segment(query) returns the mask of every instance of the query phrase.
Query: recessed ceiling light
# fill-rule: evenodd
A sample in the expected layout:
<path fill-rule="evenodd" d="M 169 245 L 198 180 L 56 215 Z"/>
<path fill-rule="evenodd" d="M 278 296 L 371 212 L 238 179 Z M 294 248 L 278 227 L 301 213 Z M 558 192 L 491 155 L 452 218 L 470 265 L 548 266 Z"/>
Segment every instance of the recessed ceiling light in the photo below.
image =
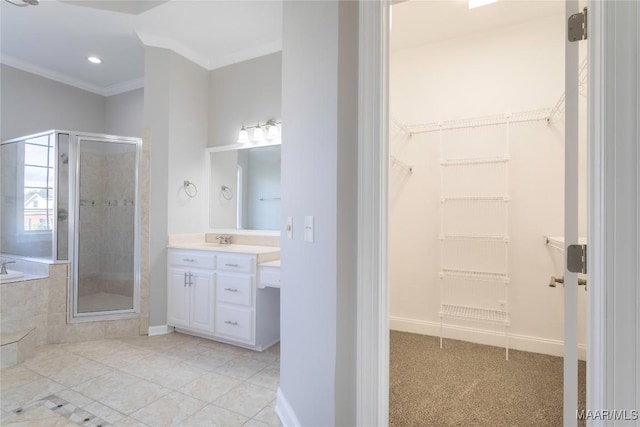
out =
<path fill-rule="evenodd" d="M 468 0 L 468 5 L 469 9 L 470 9 L 486 5 L 497 2 L 499 0 Z"/>
<path fill-rule="evenodd" d="M 103 61 L 99 58 L 95 56 L 90 56 L 87 58 L 89 62 L 96 64 L 101 64 L 102 62 Z"/>

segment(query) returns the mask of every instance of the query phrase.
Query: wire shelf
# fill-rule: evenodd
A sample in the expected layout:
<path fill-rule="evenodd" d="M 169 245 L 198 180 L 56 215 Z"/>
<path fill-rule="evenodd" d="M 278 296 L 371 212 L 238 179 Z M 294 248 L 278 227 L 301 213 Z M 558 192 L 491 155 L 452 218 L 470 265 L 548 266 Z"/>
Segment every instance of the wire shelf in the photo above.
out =
<path fill-rule="evenodd" d="M 564 236 L 545 236 L 545 242 L 548 246 L 561 252 L 565 252 L 565 243 Z M 585 237 L 579 237 L 579 244 L 583 245 L 587 243 Z"/>
<path fill-rule="evenodd" d="M 506 274 L 502 273 L 465 270 L 442 269 L 439 274 L 441 279 L 461 279 L 478 281 L 497 282 L 506 284 L 510 282 L 510 277 Z"/>
<path fill-rule="evenodd" d="M 478 235 L 458 234 L 454 234 L 448 233 L 439 235 L 439 240 L 460 240 L 492 242 L 502 242 L 507 243 L 511 240 L 509 236 L 497 235 Z"/>
<path fill-rule="evenodd" d="M 462 201 L 468 201 L 491 202 L 509 202 L 509 196 L 455 196 L 453 197 L 441 197 L 440 201 L 443 203 L 447 202 Z"/>
<path fill-rule="evenodd" d="M 390 155 L 390 162 L 392 166 L 397 166 L 401 168 L 406 170 L 409 174 L 413 172 L 413 166 L 407 164 L 400 160 L 396 157 L 392 155 Z"/>
<path fill-rule="evenodd" d="M 502 125 L 509 123 L 517 123 L 535 121 L 549 121 L 553 108 L 546 108 L 534 110 L 524 111 L 511 114 L 503 114 L 486 116 L 447 121 L 422 124 L 405 125 L 404 127 L 411 135 L 444 130 L 481 127 L 485 126 Z"/>
<path fill-rule="evenodd" d="M 498 157 L 474 158 L 465 158 L 455 159 L 443 160 L 439 163 L 443 166 L 458 166 L 465 165 L 482 164 L 501 163 L 508 162 L 511 158 L 504 156 Z"/>
<path fill-rule="evenodd" d="M 443 304 L 441 307 L 439 314 L 440 317 L 445 317 L 471 320 L 508 326 L 509 324 L 509 319 L 508 312 L 499 310 L 492 310 L 467 306 Z"/>

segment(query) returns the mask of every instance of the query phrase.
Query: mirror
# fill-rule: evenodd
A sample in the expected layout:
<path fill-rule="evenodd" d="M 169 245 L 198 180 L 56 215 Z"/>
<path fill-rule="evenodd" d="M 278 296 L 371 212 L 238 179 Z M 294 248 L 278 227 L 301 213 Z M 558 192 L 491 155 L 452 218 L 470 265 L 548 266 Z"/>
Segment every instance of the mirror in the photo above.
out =
<path fill-rule="evenodd" d="M 281 165 L 280 144 L 255 146 L 237 145 L 217 147 L 207 149 L 209 196 L 209 227 L 213 229 L 260 230 L 279 230 L 281 203 L 280 198 L 280 177 Z"/>

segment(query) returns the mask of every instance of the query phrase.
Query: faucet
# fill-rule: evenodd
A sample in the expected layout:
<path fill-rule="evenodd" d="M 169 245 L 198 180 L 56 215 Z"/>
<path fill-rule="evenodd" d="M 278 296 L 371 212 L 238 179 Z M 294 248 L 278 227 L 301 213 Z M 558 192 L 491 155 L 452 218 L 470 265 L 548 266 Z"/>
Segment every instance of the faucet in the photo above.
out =
<path fill-rule="evenodd" d="M 232 238 L 232 236 L 228 235 L 219 235 L 215 237 L 219 242 L 219 244 L 231 244 Z"/>
<path fill-rule="evenodd" d="M 7 267 L 6 269 L 6 264 L 15 263 L 15 261 L 5 261 L 0 264 L 0 275 L 4 275 L 8 274 Z"/>

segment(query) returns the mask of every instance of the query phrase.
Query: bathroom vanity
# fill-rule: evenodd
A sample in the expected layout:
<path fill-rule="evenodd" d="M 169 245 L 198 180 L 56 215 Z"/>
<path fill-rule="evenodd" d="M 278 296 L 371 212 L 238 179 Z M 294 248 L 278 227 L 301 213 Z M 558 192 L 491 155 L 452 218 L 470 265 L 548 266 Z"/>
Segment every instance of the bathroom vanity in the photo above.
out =
<path fill-rule="evenodd" d="M 167 323 L 181 332 L 213 339 L 255 350 L 262 351 L 279 341 L 280 317 L 279 275 L 276 288 L 273 278 L 268 279 L 272 286 L 259 285 L 259 266 L 267 262 L 267 269 L 270 263 L 279 260 L 280 247 L 207 243 L 185 243 L 183 244 L 170 244 L 168 250 L 168 302 Z"/>

